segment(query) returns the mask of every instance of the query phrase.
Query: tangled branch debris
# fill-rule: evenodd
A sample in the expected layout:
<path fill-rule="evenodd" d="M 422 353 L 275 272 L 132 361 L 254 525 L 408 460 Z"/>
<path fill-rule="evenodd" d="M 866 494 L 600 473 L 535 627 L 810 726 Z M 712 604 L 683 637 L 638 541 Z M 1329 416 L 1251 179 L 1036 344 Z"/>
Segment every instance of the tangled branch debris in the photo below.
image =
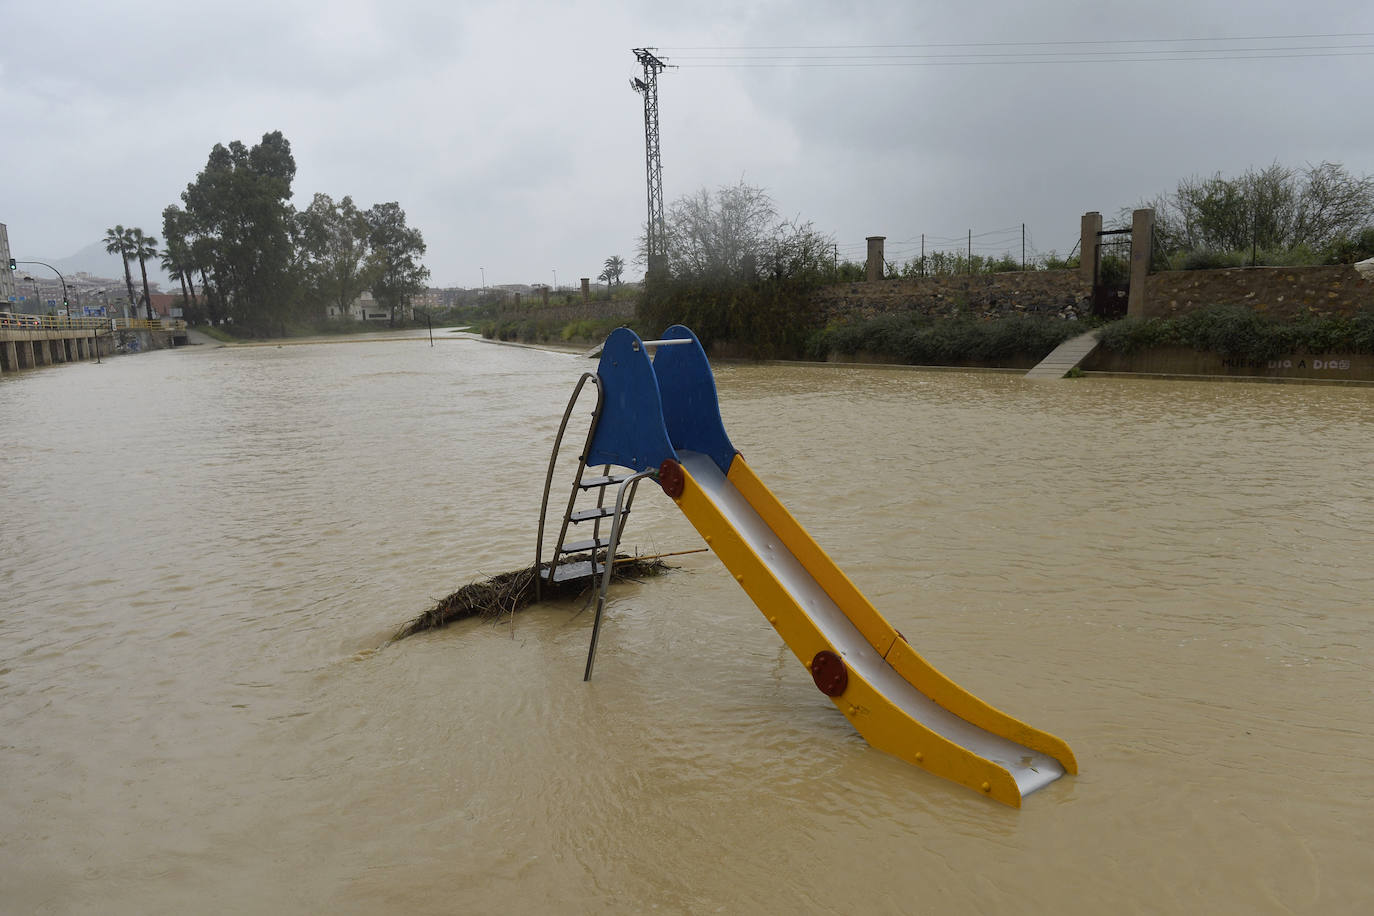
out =
<path fill-rule="evenodd" d="M 393 641 L 424 631 L 443 627 L 453 622 L 473 617 L 490 620 L 522 610 L 534 602 L 535 588 L 535 572 L 532 566 L 471 582 L 437 602 L 433 607 L 403 625 L 393 637 Z M 658 556 L 646 557 L 618 556 L 613 571 L 613 581 L 633 580 L 659 574 L 671 568 Z M 589 580 L 582 580 L 542 586 L 543 595 L 554 598 L 574 596 L 596 586 L 599 580 L 589 585 Z M 588 554 L 568 558 L 564 563 L 573 563 L 590 559 Z"/>

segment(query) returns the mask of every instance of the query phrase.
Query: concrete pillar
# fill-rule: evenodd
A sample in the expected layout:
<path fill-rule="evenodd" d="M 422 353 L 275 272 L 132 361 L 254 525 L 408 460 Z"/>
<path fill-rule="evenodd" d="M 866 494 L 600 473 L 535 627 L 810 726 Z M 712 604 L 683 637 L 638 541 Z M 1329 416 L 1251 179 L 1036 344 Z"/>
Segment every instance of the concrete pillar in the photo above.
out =
<path fill-rule="evenodd" d="M 1155 210 L 1146 208 L 1133 211 L 1131 245 L 1131 267 L 1127 316 L 1131 318 L 1145 318 L 1147 309 L 1146 280 L 1150 269 L 1152 257 L 1152 240 L 1155 217 Z"/>
<path fill-rule="evenodd" d="M 584 303 L 589 301 L 590 297 L 590 278 L 584 277 L 581 280 L 581 285 L 582 299 Z"/>
<path fill-rule="evenodd" d="M 867 244 L 866 280 L 871 281 L 884 279 L 884 236 L 871 236 L 866 238 Z"/>
<path fill-rule="evenodd" d="M 0 348 L 0 359 L 3 359 L 2 371 L 17 371 L 20 367 L 18 361 L 18 349 L 14 341 L 3 341 L 3 348 Z"/>
<path fill-rule="evenodd" d="M 23 340 L 18 342 L 19 364 L 21 368 L 27 368 L 31 369 L 37 366 L 37 357 L 33 340 Z"/>
<path fill-rule="evenodd" d="M 1094 283 L 1099 243 L 1098 233 L 1102 230 L 1103 221 L 1100 212 L 1092 211 L 1084 214 L 1081 220 L 1080 251 L 1080 280 L 1086 284 Z"/>
<path fill-rule="evenodd" d="M 48 365 L 50 362 L 50 353 L 47 352 L 47 340 L 36 339 L 30 341 L 33 364 L 35 367 Z"/>

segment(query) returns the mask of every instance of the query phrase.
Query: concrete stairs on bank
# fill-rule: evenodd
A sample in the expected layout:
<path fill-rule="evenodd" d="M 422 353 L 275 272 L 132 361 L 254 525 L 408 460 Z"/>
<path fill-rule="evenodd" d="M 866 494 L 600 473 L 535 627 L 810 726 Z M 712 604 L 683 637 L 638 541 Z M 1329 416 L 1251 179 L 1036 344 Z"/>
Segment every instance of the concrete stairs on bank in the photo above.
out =
<path fill-rule="evenodd" d="M 1097 347 L 1099 331 L 1093 330 L 1070 339 L 1061 344 L 1025 375 L 1026 379 L 1061 379 L 1072 369 L 1076 367 Z"/>

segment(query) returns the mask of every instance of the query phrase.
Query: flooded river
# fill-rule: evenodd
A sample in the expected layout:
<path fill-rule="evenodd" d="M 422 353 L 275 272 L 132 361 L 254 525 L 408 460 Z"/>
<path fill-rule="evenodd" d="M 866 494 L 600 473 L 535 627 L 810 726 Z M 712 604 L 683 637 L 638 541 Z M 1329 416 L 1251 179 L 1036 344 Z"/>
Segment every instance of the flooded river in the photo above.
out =
<path fill-rule="evenodd" d="M 567 355 L 450 339 L 158 352 L 0 377 L 0 911 L 8 913 L 1356 913 L 1374 902 L 1374 478 L 1374 389 L 1090 379 L 1040 385 L 1000 374 L 739 365 L 717 369 L 725 426 L 763 479 L 918 650 L 972 693 L 1070 742 L 1082 768 L 1010 809 L 872 750 L 856 735 L 711 553 L 682 557 L 679 572 L 614 591 L 591 684 L 580 681 L 592 620 L 573 603 L 537 607 L 499 625 L 469 622 L 386 646 L 393 629 L 472 577 L 529 565 L 547 451 L 571 385 L 589 364 Z M 670 552 L 702 545 L 670 501 L 646 485 L 626 536 L 632 547 Z"/>

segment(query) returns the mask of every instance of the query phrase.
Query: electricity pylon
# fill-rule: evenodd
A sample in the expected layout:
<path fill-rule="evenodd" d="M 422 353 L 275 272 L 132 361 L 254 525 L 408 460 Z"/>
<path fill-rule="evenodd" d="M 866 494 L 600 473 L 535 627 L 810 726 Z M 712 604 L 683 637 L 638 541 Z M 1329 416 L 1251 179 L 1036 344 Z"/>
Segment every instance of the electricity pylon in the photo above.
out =
<path fill-rule="evenodd" d="M 648 273 L 653 273 L 665 265 L 667 252 L 662 179 L 662 169 L 658 112 L 657 75 L 669 65 L 649 49 L 641 48 L 632 50 L 643 69 L 643 78 L 632 78 L 630 82 L 633 89 L 643 96 L 645 129 L 647 205 L 646 252 Z"/>

